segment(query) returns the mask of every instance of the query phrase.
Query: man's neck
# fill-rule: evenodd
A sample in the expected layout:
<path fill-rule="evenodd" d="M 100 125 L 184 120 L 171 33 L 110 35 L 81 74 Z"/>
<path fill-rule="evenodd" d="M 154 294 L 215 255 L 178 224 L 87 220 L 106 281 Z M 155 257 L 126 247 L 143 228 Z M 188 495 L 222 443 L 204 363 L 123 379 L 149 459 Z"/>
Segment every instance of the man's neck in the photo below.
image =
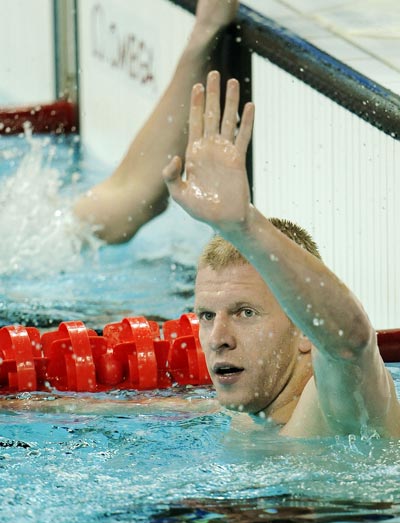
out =
<path fill-rule="evenodd" d="M 297 404 L 306 385 L 312 376 L 312 370 L 311 355 L 309 354 L 300 354 L 299 358 L 294 370 L 289 379 L 285 387 L 281 393 L 271 405 L 266 408 L 263 412 L 266 418 L 272 419 L 275 423 L 283 425 L 288 422 Z"/>

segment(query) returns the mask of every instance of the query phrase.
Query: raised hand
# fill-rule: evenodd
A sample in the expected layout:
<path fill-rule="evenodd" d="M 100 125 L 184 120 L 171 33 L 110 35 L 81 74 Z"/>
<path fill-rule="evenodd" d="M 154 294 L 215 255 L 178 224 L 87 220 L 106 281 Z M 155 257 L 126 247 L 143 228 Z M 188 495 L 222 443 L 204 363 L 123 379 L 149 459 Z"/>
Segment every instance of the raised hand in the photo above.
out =
<path fill-rule="evenodd" d="M 208 75 L 206 93 L 202 84 L 196 84 L 192 91 L 189 125 L 189 138 L 185 161 L 186 176 L 181 177 L 182 161 L 177 155 L 163 171 L 163 176 L 172 197 L 192 216 L 217 228 L 232 227 L 243 224 L 247 219 L 250 207 L 250 194 L 246 169 L 246 155 L 251 136 L 254 117 L 254 106 L 251 102 L 245 106 L 239 128 L 237 130 L 237 116 L 239 100 L 239 83 L 232 78 L 227 84 L 226 101 L 222 121 L 220 115 L 220 77 L 218 72 L 213 71 Z"/>

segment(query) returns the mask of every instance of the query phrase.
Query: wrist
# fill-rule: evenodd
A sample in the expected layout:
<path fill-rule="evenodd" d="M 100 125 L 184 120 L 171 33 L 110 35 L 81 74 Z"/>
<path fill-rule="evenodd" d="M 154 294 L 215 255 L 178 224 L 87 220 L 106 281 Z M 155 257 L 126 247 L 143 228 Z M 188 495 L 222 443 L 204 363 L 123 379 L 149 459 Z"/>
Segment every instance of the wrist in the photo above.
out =
<path fill-rule="evenodd" d="M 238 235 L 249 234 L 254 228 L 259 212 L 250 202 L 248 206 L 245 210 L 244 208 L 242 215 L 238 218 L 230 220 L 226 220 L 218 222 L 215 222 L 212 226 L 219 234 L 229 240 L 229 238 Z"/>

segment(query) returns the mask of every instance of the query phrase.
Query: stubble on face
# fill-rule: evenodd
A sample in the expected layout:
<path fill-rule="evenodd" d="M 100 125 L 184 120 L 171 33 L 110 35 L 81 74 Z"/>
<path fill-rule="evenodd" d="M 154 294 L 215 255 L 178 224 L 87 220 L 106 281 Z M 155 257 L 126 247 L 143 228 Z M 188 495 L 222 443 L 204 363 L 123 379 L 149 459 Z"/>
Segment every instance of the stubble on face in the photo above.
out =
<path fill-rule="evenodd" d="M 229 266 L 219 270 L 214 270 L 209 267 L 200 268 L 196 282 L 196 303 L 195 308 L 200 320 L 200 339 L 206 358 L 211 377 L 215 386 L 219 403 L 230 409 L 252 413 L 263 411 L 272 412 L 274 404 L 285 389 L 293 373 L 297 355 L 296 347 L 298 332 L 285 314 L 260 275 L 249 263 Z"/>

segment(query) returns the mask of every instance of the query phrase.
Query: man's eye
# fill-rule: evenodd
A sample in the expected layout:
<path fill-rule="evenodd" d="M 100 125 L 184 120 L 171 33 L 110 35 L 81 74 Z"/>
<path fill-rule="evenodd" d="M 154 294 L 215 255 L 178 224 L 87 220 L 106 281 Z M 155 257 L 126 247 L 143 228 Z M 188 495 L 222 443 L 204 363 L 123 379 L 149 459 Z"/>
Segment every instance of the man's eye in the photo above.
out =
<path fill-rule="evenodd" d="M 240 316 L 246 318 L 250 318 L 254 316 L 255 315 L 255 311 L 251 309 L 247 308 L 240 310 Z"/>
<path fill-rule="evenodd" d="M 215 314 L 211 312 L 203 312 L 199 314 L 200 320 L 206 321 L 210 321 L 214 318 Z"/>

